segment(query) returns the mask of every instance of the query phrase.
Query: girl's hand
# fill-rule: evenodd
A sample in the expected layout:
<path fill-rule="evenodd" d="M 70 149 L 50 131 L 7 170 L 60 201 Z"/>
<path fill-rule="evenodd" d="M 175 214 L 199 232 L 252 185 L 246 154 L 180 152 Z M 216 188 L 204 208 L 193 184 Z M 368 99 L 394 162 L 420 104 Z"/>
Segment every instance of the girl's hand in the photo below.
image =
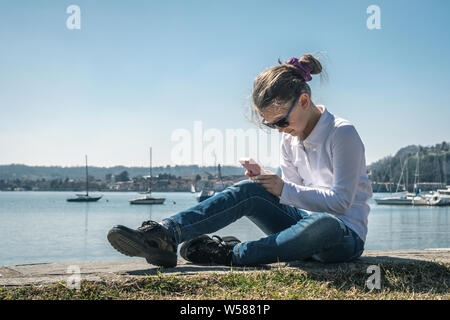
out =
<path fill-rule="evenodd" d="M 256 176 L 257 175 L 253 175 L 247 170 L 246 169 L 245 175 L 250 178 L 252 178 Z"/>
<path fill-rule="evenodd" d="M 251 178 L 254 182 L 258 183 L 264 187 L 268 192 L 276 196 L 281 196 L 282 190 L 284 185 L 284 181 L 277 175 L 271 172 L 268 174 L 260 175 L 252 177 Z"/>

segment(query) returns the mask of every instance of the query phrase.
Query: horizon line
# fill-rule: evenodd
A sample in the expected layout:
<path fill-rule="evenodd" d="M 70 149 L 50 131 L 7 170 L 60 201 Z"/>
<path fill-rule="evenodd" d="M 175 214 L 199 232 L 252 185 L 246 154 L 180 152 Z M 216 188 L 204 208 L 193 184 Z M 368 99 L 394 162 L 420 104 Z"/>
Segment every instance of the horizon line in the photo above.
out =
<path fill-rule="evenodd" d="M 79 167 L 85 167 L 85 165 L 68 166 L 60 165 L 32 165 L 21 163 L 10 163 L 8 164 L 0 164 L 0 166 L 9 166 L 16 165 L 32 167 L 60 167 L 64 168 Z M 162 165 L 152 166 L 152 168 L 163 167 L 163 168 L 168 166 L 170 167 L 183 166 L 187 167 L 191 166 L 204 167 L 215 167 L 215 165 L 203 165 L 203 166 L 196 164 L 176 164 L 174 165 Z M 107 168 L 121 167 L 136 168 L 147 168 L 148 170 L 148 166 L 134 166 L 120 165 L 106 166 L 88 165 L 88 167 Z M 229 167 L 242 167 L 238 165 L 222 164 L 216 164 L 222 167 L 226 166 Z"/>

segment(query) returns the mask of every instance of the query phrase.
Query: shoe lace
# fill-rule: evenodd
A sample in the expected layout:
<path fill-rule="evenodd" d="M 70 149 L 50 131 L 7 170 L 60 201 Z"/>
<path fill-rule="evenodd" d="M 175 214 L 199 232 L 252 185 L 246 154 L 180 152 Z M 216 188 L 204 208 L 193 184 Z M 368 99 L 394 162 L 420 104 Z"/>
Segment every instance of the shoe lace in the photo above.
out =
<path fill-rule="evenodd" d="M 149 225 L 153 225 L 157 224 L 157 222 L 152 220 L 146 220 L 148 221 L 143 221 L 142 224 L 142 226 Z"/>
<path fill-rule="evenodd" d="M 150 228 L 157 226 L 159 224 L 155 221 L 151 220 L 148 220 L 141 223 L 143 224 L 137 229 L 144 231 Z"/>
<path fill-rule="evenodd" d="M 211 248 L 214 253 L 219 255 L 223 257 L 228 257 L 232 252 L 230 244 L 227 244 L 220 236 L 214 235 L 211 237 L 215 244 L 216 245 L 212 245 L 212 248 Z"/>
<path fill-rule="evenodd" d="M 161 227 L 161 231 L 162 230 L 165 228 L 161 226 L 161 224 L 155 221 L 151 220 L 146 220 L 148 221 L 143 221 L 141 227 L 137 228 L 140 230 L 145 232 L 147 230 L 157 226 Z M 177 246 L 175 243 L 175 239 L 171 236 L 165 236 L 165 239 L 169 242 L 171 242 L 173 250 L 174 251 L 176 252 L 177 248 Z"/>
<path fill-rule="evenodd" d="M 214 235 L 213 234 L 212 239 L 217 239 L 217 241 L 216 241 L 218 244 L 220 248 L 225 247 L 227 247 L 227 245 L 225 241 L 219 236 L 218 235 Z"/>
<path fill-rule="evenodd" d="M 213 253 L 218 255 L 220 257 L 219 259 L 222 263 L 227 260 L 231 259 L 232 251 L 230 244 L 227 244 L 220 236 L 214 235 L 211 237 L 215 244 L 216 245 L 212 245 L 212 249 Z"/>
<path fill-rule="evenodd" d="M 141 227 L 141 228 L 143 227 L 150 226 L 154 226 L 158 223 L 156 221 L 150 220 L 146 220 L 148 221 L 143 221 Z"/>

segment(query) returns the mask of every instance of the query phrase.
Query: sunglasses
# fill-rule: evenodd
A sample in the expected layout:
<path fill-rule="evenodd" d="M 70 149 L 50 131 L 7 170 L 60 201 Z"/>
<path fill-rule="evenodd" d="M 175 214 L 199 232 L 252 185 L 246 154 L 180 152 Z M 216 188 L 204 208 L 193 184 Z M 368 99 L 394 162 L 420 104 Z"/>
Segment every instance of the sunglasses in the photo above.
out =
<path fill-rule="evenodd" d="M 293 109 L 296 105 L 300 97 L 301 96 L 298 96 L 293 103 L 286 115 L 280 119 L 274 122 L 269 122 L 263 121 L 262 123 L 270 128 L 275 129 L 276 127 L 280 127 L 284 128 L 289 126 L 289 122 L 288 119 L 289 115 Z"/>

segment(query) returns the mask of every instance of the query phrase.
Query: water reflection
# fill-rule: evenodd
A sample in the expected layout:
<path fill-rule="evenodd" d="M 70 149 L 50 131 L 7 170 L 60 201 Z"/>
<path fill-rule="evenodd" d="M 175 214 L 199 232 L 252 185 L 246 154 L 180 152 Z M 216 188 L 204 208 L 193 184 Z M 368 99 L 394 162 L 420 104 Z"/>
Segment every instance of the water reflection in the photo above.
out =
<path fill-rule="evenodd" d="M 88 247 L 87 243 L 88 233 L 88 225 L 89 207 L 90 203 L 86 202 L 88 203 L 84 203 L 85 207 L 84 210 L 85 214 L 84 227 L 84 257 L 86 258 L 88 254 Z"/>
<path fill-rule="evenodd" d="M 450 212 L 448 207 L 425 207 L 387 206 L 372 204 L 369 216 L 369 230 L 365 249 L 374 250 L 407 249 L 421 249 L 437 247 L 450 247 L 449 234 L 450 232 L 449 219 Z"/>

